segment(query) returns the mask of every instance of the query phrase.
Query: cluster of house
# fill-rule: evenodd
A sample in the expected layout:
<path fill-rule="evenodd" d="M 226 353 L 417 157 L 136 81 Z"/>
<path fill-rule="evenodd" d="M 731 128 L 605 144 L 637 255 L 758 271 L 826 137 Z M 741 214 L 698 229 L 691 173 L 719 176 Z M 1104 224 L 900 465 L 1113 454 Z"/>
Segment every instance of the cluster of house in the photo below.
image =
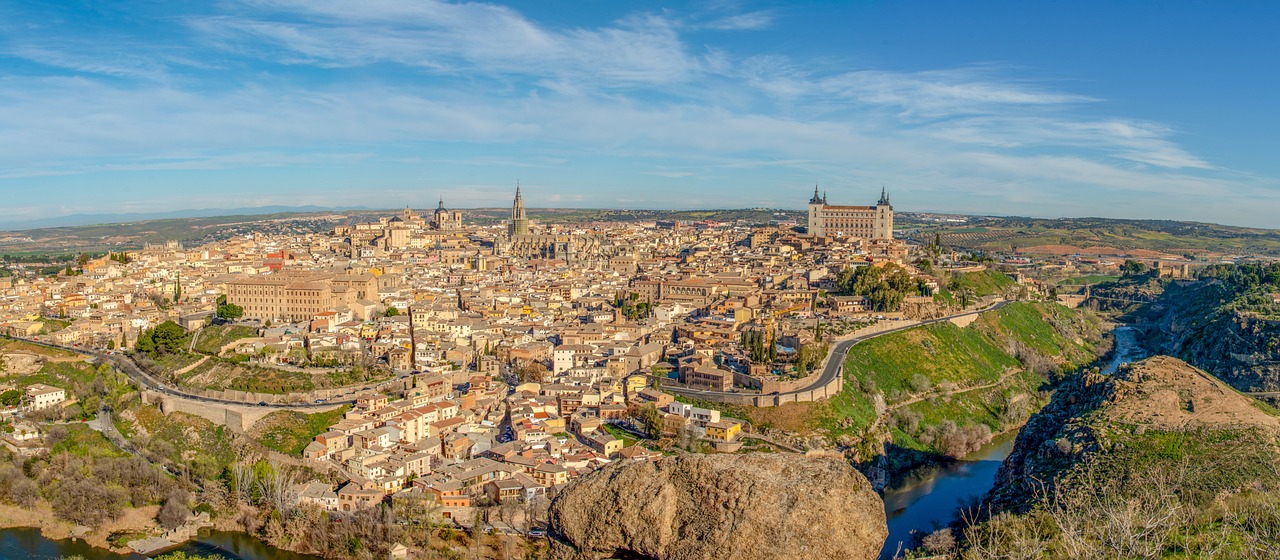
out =
<path fill-rule="evenodd" d="M 614 379 L 599 368 L 595 380 L 565 371 L 541 383 L 528 382 L 513 387 L 484 375 L 471 375 L 467 380 L 422 374 L 415 377 L 411 385 L 394 399 L 385 395 L 362 397 L 345 416 L 316 437 L 302 452 L 305 460 L 334 466 L 349 480 L 339 487 L 311 481 L 300 491 L 300 501 L 336 511 L 352 511 L 371 507 L 388 500 L 426 498 L 440 506 L 443 517 L 467 519 L 471 508 L 479 504 L 525 503 L 552 495 L 571 480 L 616 460 L 657 460 L 661 453 L 625 439 L 639 439 L 635 407 L 652 406 L 664 433 L 675 434 L 682 430 L 716 444 L 738 441 L 741 423 L 720 418 L 719 412 L 672 401 L 672 396 L 646 387 L 643 374 Z"/>

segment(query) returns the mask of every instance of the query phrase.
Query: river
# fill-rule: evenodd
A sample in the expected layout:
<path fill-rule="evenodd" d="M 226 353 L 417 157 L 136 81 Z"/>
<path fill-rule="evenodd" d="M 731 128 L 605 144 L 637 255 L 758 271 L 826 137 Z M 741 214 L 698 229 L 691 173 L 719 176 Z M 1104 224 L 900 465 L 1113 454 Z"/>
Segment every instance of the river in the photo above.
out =
<path fill-rule="evenodd" d="M 15 528 L 11 529 L 0 529 L 0 559 L 58 560 L 69 557 L 76 556 L 89 560 L 144 560 L 148 557 L 136 554 L 122 555 L 106 550 L 92 547 L 80 540 L 54 540 L 43 537 L 37 529 Z M 320 560 L 319 556 L 303 555 L 275 548 L 244 533 L 217 531 L 202 531 L 198 538 L 168 552 L 178 551 L 205 556 L 219 556 L 228 560 Z"/>
<path fill-rule="evenodd" d="M 914 544 L 913 532 L 929 533 L 948 524 L 952 519 L 958 506 L 964 501 L 979 498 L 991 488 L 1000 465 L 1012 449 L 1017 432 L 1010 432 L 996 437 L 984 447 L 956 461 L 941 465 L 929 465 L 910 471 L 885 492 L 883 497 L 890 534 L 881 553 L 881 560 L 893 559 L 901 543 L 904 549 Z M 1112 358 L 1101 371 L 1108 375 L 1115 372 L 1120 365 L 1144 356 L 1145 352 L 1137 343 L 1135 329 L 1121 325 L 1112 331 L 1115 338 L 1115 351 Z"/>
<path fill-rule="evenodd" d="M 1001 462 L 1011 451 L 1017 432 L 1010 432 L 996 437 L 987 445 L 959 460 L 945 464 L 924 466 L 909 472 L 883 494 L 889 535 L 881 554 L 882 559 L 892 559 L 901 542 L 904 549 L 914 545 L 913 531 L 928 533 L 947 525 L 951 520 L 957 507 L 965 500 L 981 497 L 993 484 Z"/>

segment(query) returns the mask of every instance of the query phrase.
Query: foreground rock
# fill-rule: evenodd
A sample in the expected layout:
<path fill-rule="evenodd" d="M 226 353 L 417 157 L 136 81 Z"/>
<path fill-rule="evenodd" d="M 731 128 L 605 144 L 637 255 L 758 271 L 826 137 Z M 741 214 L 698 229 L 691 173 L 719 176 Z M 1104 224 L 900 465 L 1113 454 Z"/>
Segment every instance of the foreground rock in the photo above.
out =
<path fill-rule="evenodd" d="M 694 455 L 616 464 L 583 478 L 565 490 L 551 505 L 550 530 L 556 557 L 579 559 L 619 558 L 759 560 L 801 558 L 805 560 L 876 558 L 888 534 L 882 501 L 865 478 L 845 462 L 837 459 L 777 454 L 743 455 Z"/>

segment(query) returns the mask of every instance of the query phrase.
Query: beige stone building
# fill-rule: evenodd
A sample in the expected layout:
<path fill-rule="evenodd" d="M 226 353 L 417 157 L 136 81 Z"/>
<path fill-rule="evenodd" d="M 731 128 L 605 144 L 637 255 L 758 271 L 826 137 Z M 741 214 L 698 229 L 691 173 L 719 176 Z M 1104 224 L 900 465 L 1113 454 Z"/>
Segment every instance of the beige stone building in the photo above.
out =
<path fill-rule="evenodd" d="M 893 210 L 886 192 L 882 189 L 881 197 L 875 205 L 867 206 L 843 206 L 827 204 L 825 193 L 820 196 L 816 187 L 808 206 L 808 232 L 816 237 L 853 237 L 865 239 L 892 239 L 893 223 Z"/>
<path fill-rule="evenodd" d="M 41 384 L 36 384 L 29 386 L 26 390 L 26 409 L 30 411 L 37 411 L 59 405 L 66 400 L 66 394 L 64 389 Z"/>
<path fill-rule="evenodd" d="M 375 276 L 367 274 L 326 274 L 282 272 L 266 276 L 249 276 L 227 282 L 227 302 L 244 308 L 244 318 L 265 320 L 309 321 L 321 313 L 353 305 L 360 301 L 376 300 L 378 296 L 378 282 Z"/>

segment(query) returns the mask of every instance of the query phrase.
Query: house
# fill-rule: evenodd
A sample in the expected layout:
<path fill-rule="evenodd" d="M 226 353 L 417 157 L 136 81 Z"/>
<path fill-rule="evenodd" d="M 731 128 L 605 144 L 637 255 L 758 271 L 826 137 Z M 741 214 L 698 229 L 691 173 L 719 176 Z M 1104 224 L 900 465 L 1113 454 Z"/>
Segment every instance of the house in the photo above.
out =
<path fill-rule="evenodd" d="M 361 489 L 357 484 L 351 483 L 338 490 L 337 495 L 340 511 L 347 512 L 371 508 L 376 506 L 381 503 L 386 494 L 382 489 Z"/>
<path fill-rule="evenodd" d="M 662 453 L 657 451 L 649 450 L 637 444 L 628 447 L 623 448 L 617 453 L 617 458 L 623 460 L 652 460 L 656 461 L 662 457 Z"/>
<path fill-rule="evenodd" d="M 718 421 L 706 423 L 706 438 L 718 442 L 731 442 L 736 440 L 741 430 L 741 424 L 730 421 Z"/>
<path fill-rule="evenodd" d="M 624 446 L 623 440 L 617 438 L 603 431 L 596 431 L 585 438 L 589 447 L 607 457 L 611 457 L 621 451 Z"/>
<path fill-rule="evenodd" d="M 33 384 L 26 389 L 26 404 L 25 409 L 29 411 L 37 411 L 59 405 L 66 401 L 64 389 L 41 384 Z"/>
<path fill-rule="evenodd" d="M 544 463 L 537 466 L 531 474 L 533 478 L 538 484 L 549 487 L 558 486 L 568 483 L 568 470 L 562 466 L 551 463 Z"/>
<path fill-rule="evenodd" d="M 303 485 L 299 494 L 299 505 L 306 505 L 308 504 L 315 505 L 329 511 L 335 511 L 339 509 L 339 499 L 337 493 L 333 491 L 329 485 L 318 481 L 316 481 Z"/>
<path fill-rule="evenodd" d="M 392 558 L 408 558 L 409 548 L 405 545 L 401 543 L 396 543 L 389 549 L 389 556 Z"/>
<path fill-rule="evenodd" d="M 517 501 L 524 497 L 525 493 L 524 485 L 514 478 L 508 478 L 509 479 L 494 480 L 487 482 L 484 487 L 485 492 L 495 503 L 508 503 L 512 501 Z"/>
<path fill-rule="evenodd" d="M 37 440 L 41 437 L 38 428 L 32 424 L 24 422 L 18 422 L 13 425 L 14 431 L 10 436 L 14 441 L 19 442 Z"/>
<path fill-rule="evenodd" d="M 718 410 L 695 407 L 685 403 L 675 402 L 671 402 L 667 409 L 669 413 L 681 416 L 698 426 L 706 426 L 708 423 L 720 421 L 720 413 Z"/>

